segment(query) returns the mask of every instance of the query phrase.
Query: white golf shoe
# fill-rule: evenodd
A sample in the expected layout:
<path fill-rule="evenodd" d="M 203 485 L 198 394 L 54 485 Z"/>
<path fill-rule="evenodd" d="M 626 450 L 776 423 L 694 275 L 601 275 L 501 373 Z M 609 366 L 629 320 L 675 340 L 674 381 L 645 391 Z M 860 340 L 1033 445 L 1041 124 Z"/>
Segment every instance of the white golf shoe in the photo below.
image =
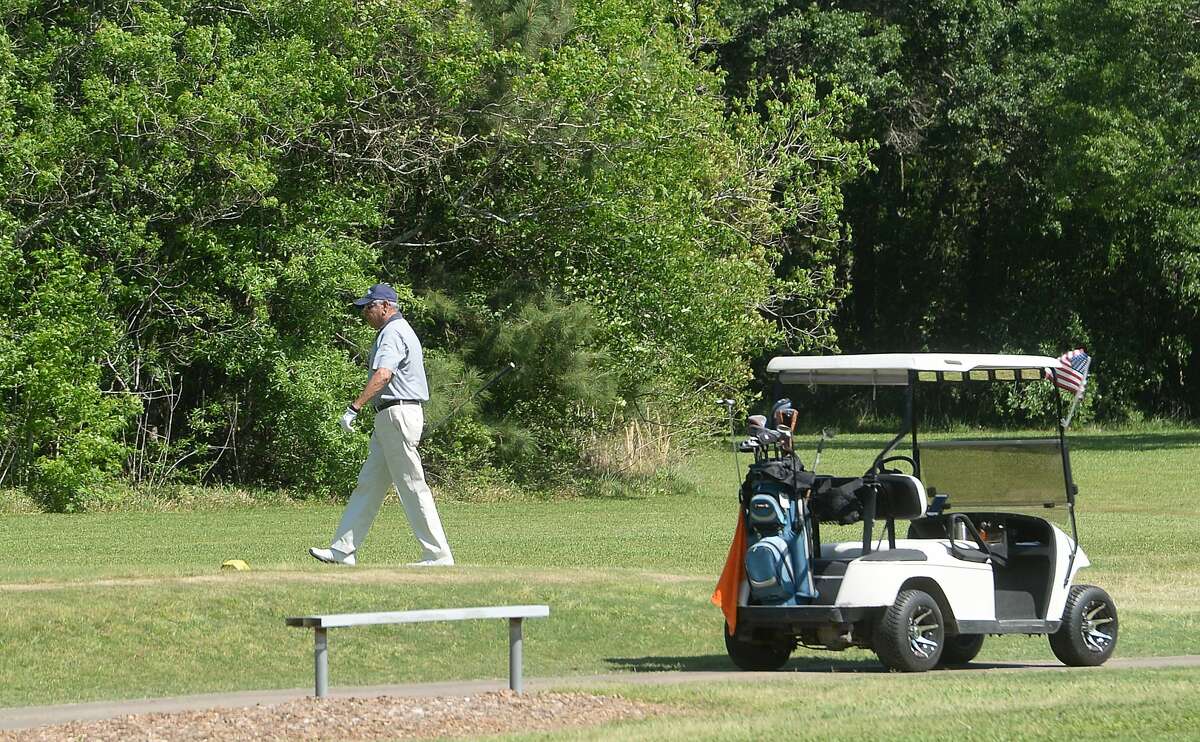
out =
<path fill-rule="evenodd" d="M 313 548 L 308 550 L 310 555 L 321 562 L 333 564 L 339 564 L 349 566 L 353 566 L 357 563 L 353 553 L 344 553 L 335 549 Z"/>
<path fill-rule="evenodd" d="M 445 567 L 454 566 L 454 561 L 452 557 L 446 557 L 446 558 L 426 560 L 406 564 L 407 567 Z"/>

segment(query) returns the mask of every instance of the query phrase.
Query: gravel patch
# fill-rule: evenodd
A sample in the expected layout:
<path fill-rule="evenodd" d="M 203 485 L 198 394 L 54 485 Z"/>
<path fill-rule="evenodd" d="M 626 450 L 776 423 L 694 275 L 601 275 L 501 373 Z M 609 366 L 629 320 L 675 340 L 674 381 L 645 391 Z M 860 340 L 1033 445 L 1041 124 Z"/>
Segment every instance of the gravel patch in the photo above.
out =
<path fill-rule="evenodd" d="M 611 721 L 646 718 L 666 711 L 665 707 L 609 696 L 550 692 L 515 694 L 508 690 L 471 696 L 412 698 L 393 697 L 321 699 L 307 698 L 274 705 L 186 712 L 133 715 L 95 722 L 79 722 L 0 733 L 0 742 L 16 741 L 57 742 L 68 740 L 126 741 L 273 740 L 333 740 L 426 739 L 450 737 L 474 737 L 511 732 L 542 731 L 603 724 Z"/>

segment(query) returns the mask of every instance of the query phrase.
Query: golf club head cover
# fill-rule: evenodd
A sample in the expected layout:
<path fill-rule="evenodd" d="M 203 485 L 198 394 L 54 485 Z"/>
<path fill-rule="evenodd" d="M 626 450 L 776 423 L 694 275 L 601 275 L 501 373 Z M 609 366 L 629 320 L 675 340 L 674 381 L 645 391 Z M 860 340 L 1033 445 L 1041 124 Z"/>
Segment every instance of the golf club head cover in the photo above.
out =
<path fill-rule="evenodd" d="M 761 415 L 752 415 L 747 418 L 747 424 L 748 434 L 753 435 L 757 435 L 758 429 L 766 429 L 767 420 L 765 416 Z"/>

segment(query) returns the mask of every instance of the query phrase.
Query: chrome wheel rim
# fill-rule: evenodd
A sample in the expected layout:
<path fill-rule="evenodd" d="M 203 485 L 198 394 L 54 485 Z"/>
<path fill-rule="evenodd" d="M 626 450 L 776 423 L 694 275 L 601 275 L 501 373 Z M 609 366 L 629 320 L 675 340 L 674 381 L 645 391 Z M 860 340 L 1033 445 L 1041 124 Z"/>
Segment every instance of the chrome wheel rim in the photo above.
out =
<path fill-rule="evenodd" d="M 1086 605 L 1082 613 L 1080 632 L 1083 641 L 1088 650 L 1097 653 L 1104 653 L 1112 646 L 1113 640 L 1112 630 L 1115 619 L 1106 602 L 1101 600 L 1093 600 Z"/>
<path fill-rule="evenodd" d="M 940 626 L 931 608 L 922 606 L 917 608 L 909 620 L 908 632 L 910 649 L 914 655 L 923 659 L 928 659 L 934 656 L 940 646 L 936 634 Z"/>

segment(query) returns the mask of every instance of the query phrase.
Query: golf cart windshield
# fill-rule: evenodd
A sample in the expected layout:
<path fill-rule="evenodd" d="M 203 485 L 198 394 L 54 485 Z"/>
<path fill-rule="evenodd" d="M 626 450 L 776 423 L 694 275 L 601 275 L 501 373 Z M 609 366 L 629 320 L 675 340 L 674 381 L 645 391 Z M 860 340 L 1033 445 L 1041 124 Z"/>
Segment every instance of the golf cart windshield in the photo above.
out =
<path fill-rule="evenodd" d="M 1062 442 L 1058 438 L 1016 439 L 919 441 L 921 478 L 927 487 L 950 498 L 946 509 L 955 511 L 1000 510 L 1008 512 L 1023 512 L 1045 518 L 1064 521 L 1068 518 Z"/>

